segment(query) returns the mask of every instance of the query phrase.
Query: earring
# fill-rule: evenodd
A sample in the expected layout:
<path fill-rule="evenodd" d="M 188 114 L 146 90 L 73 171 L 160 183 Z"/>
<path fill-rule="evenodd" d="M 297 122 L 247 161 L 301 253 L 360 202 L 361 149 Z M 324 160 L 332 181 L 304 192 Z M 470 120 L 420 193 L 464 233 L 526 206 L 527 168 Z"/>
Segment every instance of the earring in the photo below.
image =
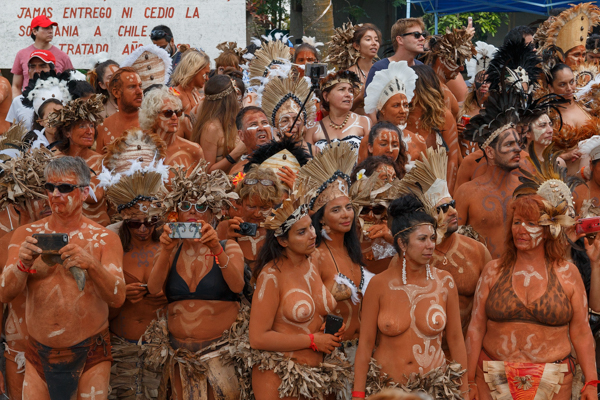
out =
<path fill-rule="evenodd" d="M 321 230 L 321 236 L 324 238 L 329 241 L 332 241 L 331 237 L 327 234 L 330 232 L 330 228 L 326 225 L 323 225 L 322 229 Z"/>
<path fill-rule="evenodd" d="M 434 280 L 431 270 L 430 266 L 428 263 L 426 266 L 426 279 L 429 280 L 429 279 Z"/>
<path fill-rule="evenodd" d="M 402 277 L 402 281 L 405 286 L 407 284 L 406 267 L 406 255 L 404 251 L 403 253 L 403 260 Z"/>

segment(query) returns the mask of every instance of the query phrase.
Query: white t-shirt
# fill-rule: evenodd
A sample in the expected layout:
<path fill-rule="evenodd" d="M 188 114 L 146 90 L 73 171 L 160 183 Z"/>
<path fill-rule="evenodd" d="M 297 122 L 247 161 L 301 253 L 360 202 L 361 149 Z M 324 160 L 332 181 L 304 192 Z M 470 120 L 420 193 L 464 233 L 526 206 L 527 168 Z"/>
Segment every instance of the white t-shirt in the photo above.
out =
<path fill-rule="evenodd" d="M 25 107 L 22 103 L 23 94 L 13 99 L 11 106 L 9 110 L 5 119 L 8 122 L 12 124 L 14 123 L 23 122 L 27 130 L 29 131 L 32 129 L 34 114 L 34 109 Z"/>

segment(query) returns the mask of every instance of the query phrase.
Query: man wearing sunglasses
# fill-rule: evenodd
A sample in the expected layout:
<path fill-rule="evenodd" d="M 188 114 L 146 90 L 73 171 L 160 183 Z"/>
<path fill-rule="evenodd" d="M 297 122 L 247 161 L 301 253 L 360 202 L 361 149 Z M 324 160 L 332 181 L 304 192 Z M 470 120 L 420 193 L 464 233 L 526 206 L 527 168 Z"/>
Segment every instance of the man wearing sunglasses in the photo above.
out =
<path fill-rule="evenodd" d="M 7 261 L 2 273 L 0 289 L 0 301 L 8 304 L 27 289 L 26 312 L 29 340 L 25 355 L 26 361 L 23 397 L 35 399 L 64 399 L 85 397 L 91 393 L 107 393 L 112 358 L 108 328 L 108 310 L 122 305 L 125 299 L 125 283 L 122 270 L 123 252 L 118 236 L 100 225 L 82 215 L 83 203 L 89 194 L 90 171 L 84 160 L 78 157 L 64 156 L 51 161 L 45 168 L 46 193 L 53 214 L 37 222 L 19 227 L 15 232 L 8 248 Z M 42 245 L 33 234 L 66 234 L 69 242 L 58 250 L 58 254 L 42 254 Z M 72 266 L 83 270 L 85 275 L 84 287 L 81 291 L 71 271 Z"/>
<path fill-rule="evenodd" d="M 482 269 L 492 258 L 486 247 L 480 242 L 458 233 L 458 215 L 455 200 L 448 196 L 440 199 L 436 205 L 437 212 L 443 215 L 442 225 L 447 225 L 447 230 L 440 244 L 436 244 L 431 266 L 445 270 L 451 273 L 456 283 L 459 296 L 461 323 L 464 335 L 466 335 L 473 305 L 474 295 Z"/>
<path fill-rule="evenodd" d="M 172 70 L 174 71 L 181 58 L 181 54 L 178 49 L 176 44 L 175 44 L 173 35 L 171 30 L 168 26 L 164 25 L 158 25 L 153 28 L 150 34 L 150 38 L 154 44 L 166 51 L 171 56 L 172 60 Z"/>
<path fill-rule="evenodd" d="M 423 63 L 415 58 L 420 54 L 424 52 L 424 47 L 427 36 L 424 23 L 421 18 L 406 18 L 400 19 L 391 27 L 391 35 L 394 54 L 392 57 L 386 58 L 376 62 L 371 68 L 367 77 L 365 88 L 370 84 L 375 73 L 380 70 L 384 70 L 388 68 L 391 61 L 407 61 L 409 66 L 417 65 Z"/>
<path fill-rule="evenodd" d="M 109 117 L 97 128 L 98 134 L 96 141 L 96 151 L 100 153 L 106 153 L 106 149 L 109 144 L 116 139 L 122 136 L 124 132 L 128 129 L 136 127 L 140 128 L 139 119 L 139 108 L 141 107 L 143 99 L 142 82 L 140 77 L 134 69 L 130 67 L 124 67 L 116 70 L 109 83 L 109 89 L 115 98 L 117 103 L 118 111 Z"/>

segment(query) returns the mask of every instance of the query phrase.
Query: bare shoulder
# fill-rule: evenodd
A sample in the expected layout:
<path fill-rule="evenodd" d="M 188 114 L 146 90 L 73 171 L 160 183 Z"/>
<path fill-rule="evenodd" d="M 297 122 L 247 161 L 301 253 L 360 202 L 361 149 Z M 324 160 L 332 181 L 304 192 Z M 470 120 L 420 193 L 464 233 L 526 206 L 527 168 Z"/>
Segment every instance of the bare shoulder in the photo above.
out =
<path fill-rule="evenodd" d="M 583 281 L 580 273 L 577 267 L 573 263 L 565 261 L 563 261 L 553 266 L 553 269 L 561 284 L 565 289 L 571 288 L 573 289 L 583 287 Z"/>
<path fill-rule="evenodd" d="M 177 136 L 176 139 L 178 141 L 179 145 L 183 147 L 187 150 L 193 153 L 199 152 L 201 148 L 200 145 L 194 142 L 188 140 L 184 138 Z"/>

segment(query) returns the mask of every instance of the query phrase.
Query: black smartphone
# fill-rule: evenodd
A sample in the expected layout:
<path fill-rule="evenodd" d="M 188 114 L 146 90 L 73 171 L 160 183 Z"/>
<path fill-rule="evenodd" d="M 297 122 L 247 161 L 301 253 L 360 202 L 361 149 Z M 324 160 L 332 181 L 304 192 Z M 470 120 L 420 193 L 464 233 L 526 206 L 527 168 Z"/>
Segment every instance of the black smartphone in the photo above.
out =
<path fill-rule="evenodd" d="M 238 233 L 243 236 L 249 236 L 253 237 L 256 236 L 258 225 L 254 223 L 250 223 L 244 222 L 240 224 L 240 229 L 234 232 Z"/>
<path fill-rule="evenodd" d="M 42 260 L 48 265 L 62 264 L 63 261 L 58 253 L 60 249 L 67 245 L 69 241 L 68 235 L 63 233 L 55 233 L 51 234 L 34 234 L 31 236 L 37 240 L 36 246 L 42 249 Z"/>
<path fill-rule="evenodd" d="M 342 326 L 343 324 L 343 319 L 342 317 L 330 314 L 327 314 L 326 317 L 325 328 L 324 333 L 329 334 L 333 334 L 337 333 Z"/>

